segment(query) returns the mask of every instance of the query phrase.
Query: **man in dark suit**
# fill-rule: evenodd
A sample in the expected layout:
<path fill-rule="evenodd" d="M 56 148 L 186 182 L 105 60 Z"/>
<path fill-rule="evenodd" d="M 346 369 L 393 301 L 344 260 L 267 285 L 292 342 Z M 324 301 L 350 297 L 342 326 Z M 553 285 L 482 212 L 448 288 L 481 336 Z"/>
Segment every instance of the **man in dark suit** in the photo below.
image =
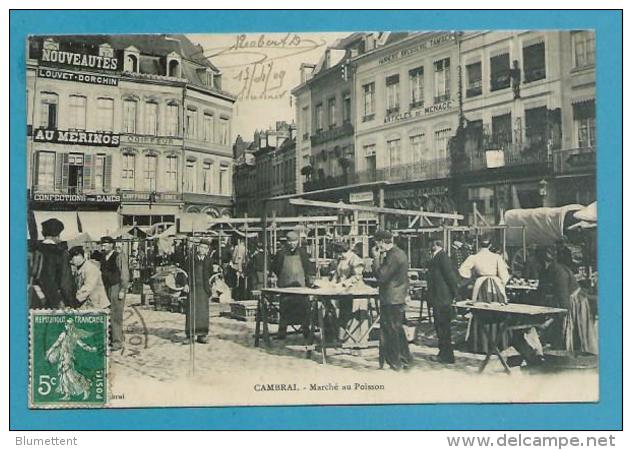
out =
<path fill-rule="evenodd" d="M 186 340 L 182 343 L 189 344 L 193 338 L 199 343 L 204 344 L 208 343 L 209 323 L 210 314 L 209 307 L 209 298 L 211 295 L 211 289 L 209 281 L 212 274 L 213 264 L 211 257 L 209 256 L 210 244 L 208 241 L 204 240 L 197 244 L 196 254 L 187 260 L 186 269 L 189 274 L 192 292 L 189 292 L 189 301 L 188 306 L 185 310 L 186 317 L 185 328 Z"/>
<path fill-rule="evenodd" d="M 432 258 L 429 265 L 428 292 L 429 298 L 433 308 L 435 327 L 439 343 L 439 354 L 430 358 L 435 361 L 449 364 L 454 363 L 454 359 L 453 348 L 451 338 L 451 306 L 453 301 L 458 295 L 458 288 L 459 280 L 448 256 L 444 250 L 443 245 L 441 241 L 433 241 L 431 248 Z"/>
<path fill-rule="evenodd" d="M 31 292 L 30 307 L 34 309 L 44 308 L 49 309 L 56 309 L 65 307 L 76 307 L 78 304 L 75 298 L 75 287 L 71 270 L 69 253 L 61 241 L 60 236 L 64 228 L 63 223 L 57 219 L 52 218 L 42 222 L 42 233 L 44 240 L 38 244 L 31 257 L 31 272 L 30 276 Z"/>
<path fill-rule="evenodd" d="M 404 330 L 403 323 L 405 316 L 405 303 L 409 288 L 408 271 L 408 260 L 405 252 L 394 244 L 391 233 L 383 230 L 378 230 L 374 237 L 377 247 L 373 249 L 374 270 L 378 283 L 381 315 L 380 322 L 380 340 L 381 354 L 392 369 L 397 371 L 403 368 L 408 368 L 412 362 L 412 357 L 409 350 L 407 337 Z"/>

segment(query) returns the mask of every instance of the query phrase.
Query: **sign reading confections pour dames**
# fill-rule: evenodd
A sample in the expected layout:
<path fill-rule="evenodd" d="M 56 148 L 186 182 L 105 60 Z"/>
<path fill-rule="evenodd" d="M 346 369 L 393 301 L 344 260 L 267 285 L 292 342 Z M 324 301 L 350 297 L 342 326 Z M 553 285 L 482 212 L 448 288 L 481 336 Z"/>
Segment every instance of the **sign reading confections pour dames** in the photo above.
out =
<path fill-rule="evenodd" d="M 41 62 L 48 62 L 57 64 L 61 64 L 87 68 L 112 70 L 116 70 L 118 66 L 118 62 L 117 58 L 104 56 L 86 54 L 60 50 L 43 48 L 41 58 Z"/>
<path fill-rule="evenodd" d="M 120 136 L 117 134 L 101 132 L 79 131 L 50 130 L 41 128 L 34 131 L 34 136 L 33 138 L 35 142 L 41 142 L 65 144 L 87 145 L 94 146 L 118 147 L 120 143 Z"/>

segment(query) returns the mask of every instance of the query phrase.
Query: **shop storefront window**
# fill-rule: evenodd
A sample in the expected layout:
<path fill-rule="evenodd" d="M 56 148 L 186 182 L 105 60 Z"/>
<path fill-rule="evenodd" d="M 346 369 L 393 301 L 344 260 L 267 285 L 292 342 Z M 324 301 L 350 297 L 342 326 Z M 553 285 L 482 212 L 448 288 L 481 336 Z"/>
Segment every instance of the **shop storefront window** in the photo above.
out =
<path fill-rule="evenodd" d="M 87 100 L 85 96 L 71 95 L 69 105 L 69 129 L 82 130 L 86 130 L 86 110 Z"/>
<path fill-rule="evenodd" d="M 399 99 L 400 95 L 399 80 L 399 75 L 393 75 L 386 78 L 386 105 L 387 109 L 386 114 L 392 114 L 398 112 L 400 103 Z"/>
<path fill-rule="evenodd" d="M 538 43 L 523 47 L 524 82 L 527 83 L 546 78 L 545 59 L 545 46 L 544 42 L 538 42 Z"/>
<path fill-rule="evenodd" d="M 58 95 L 54 93 L 41 92 L 40 109 L 40 120 L 39 125 L 41 128 L 52 129 L 57 129 L 58 99 Z"/>
<path fill-rule="evenodd" d="M 450 58 L 445 58 L 434 63 L 434 74 L 435 94 L 434 103 L 440 103 L 446 101 L 450 98 Z"/>
<path fill-rule="evenodd" d="M 37 152 L 36 166 L 36 190 L 46 191 L 47 190 L 53 190 L 55 183 L 55 162 L 56 156 L 55 152 L 43 151 Z"/>
<path fill-rule="evenodd" d="M 112 132 L 114 128 L 114 100 L 110 98 L 97 98 L 97 123 L 98 121 L 97 129 L 104 131 Z"/>
<path fill-rule="evenodd" d="M 153 135 L 154 136 L 158 135 L 158 104 L 153 102 L 149 102 L 145 104 L 146 123 L 146 127 L 145 134 Z"/>
<path fill-rule="evenodd" d="M 502 53 L 504 54 L 497 55 L 490 58 L 490 73 L 491 71 L 490 90 L 493 91 L 508 88 L 510 85 L 511 80 L 510 73 L 510 60 L 509 53 Z"/>
<path fill-rule="evenodd" d="M 594 100 L 573 104 L 573 116 L 575 131 L 576 143 L 579 148 L 594 148 L 596 140 L 595 123 L 595 105 Z"/>
<path fill-rule="evenodd" d="M 409 71 L 410 99 L 410 108 L 422 107 L 424 104 L 424 67 L 419 67 Z"/>
<path fill-rule="evenodd" d="M 469 64 L 466 67 L 467 84 L 466 95 L 468 98 L 480 95 L 482 94 L 482 74 L 481 61 L 475 63 Z"/>
<path fill-rule="evenodd" d="M 595 64 L 595 32 L 587 31 L 572 32 L 572 39 L 574 63 L 574 68 L 580 68 L 593 65 Z"/>
<path fill-rule="evenodd" d="M 125 133 L 136 133 L 137 106 L 137 102 L 132 99 L 128 99 L 124 101 L 123 116 L 123 129 Z"/>
<path fill-rule="evenodd" d="M 121 173 L 121 185 L 122 189 L 131 190 L 135 190 L 135 155 L 132 153 L 123 153 L 121 161 L 122 168 Z"/>

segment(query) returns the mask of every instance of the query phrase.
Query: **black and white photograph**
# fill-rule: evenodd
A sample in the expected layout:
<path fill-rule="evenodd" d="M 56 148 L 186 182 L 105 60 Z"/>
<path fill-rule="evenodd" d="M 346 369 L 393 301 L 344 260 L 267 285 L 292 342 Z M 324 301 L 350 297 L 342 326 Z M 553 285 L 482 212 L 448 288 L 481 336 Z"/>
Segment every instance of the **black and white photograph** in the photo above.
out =
<path fill-rule="evenodd" d="M 597 249 L 595 32 L 589 29 L 486 30 L 165 34 L 31 35 L 26 43 L 29 340 L 19 344 L 30 348 L 29 408 L 321 405 L 456 403 L 542 403 L 599 402 L 599 311 Z"/>

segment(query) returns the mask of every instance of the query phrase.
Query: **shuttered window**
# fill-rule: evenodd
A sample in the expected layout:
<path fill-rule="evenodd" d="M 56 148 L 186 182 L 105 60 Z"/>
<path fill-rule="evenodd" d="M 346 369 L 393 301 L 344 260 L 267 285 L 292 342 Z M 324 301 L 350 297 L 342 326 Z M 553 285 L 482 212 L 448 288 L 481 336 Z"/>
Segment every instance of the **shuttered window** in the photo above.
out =
<path fill-rule="evenodd" d="M 39 151 L 36 155 L 35 168 L 36 190 L 40 190 L 45 191 L 54 189 L 55 183 L 55 159 L 56 157 L 55 152 L 45 151 Z"/>

